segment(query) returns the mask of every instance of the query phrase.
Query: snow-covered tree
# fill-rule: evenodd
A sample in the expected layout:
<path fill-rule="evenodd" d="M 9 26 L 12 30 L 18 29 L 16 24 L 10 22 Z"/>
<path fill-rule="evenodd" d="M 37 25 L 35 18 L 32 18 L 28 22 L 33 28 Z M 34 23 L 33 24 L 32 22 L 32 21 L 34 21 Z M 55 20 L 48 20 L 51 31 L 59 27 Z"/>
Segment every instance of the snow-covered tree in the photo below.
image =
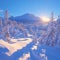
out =
<path fill-rule="evenodd" d="M 56 40 L 57 44 L 59 44 L 60 46 L 60 16 L 58 16 L 57 22 L 56 26 L 57 24 L 56 33 Z"/>
<path fill-rule="evenodd" d="M 56 42 L 55 43 L 56 35 L 56 21 L 54 21 L 54 16 L 52 15 L 54 15 L 52 11 L 51 16 L 51 20 L 48 25 L 47 32 L 46 40 L 46 44 L 54 46 Z"/>
<path fill-rule="evenodd" d="M 2 17 L 0 17 L 0 26 L 2 26 Z"/>
<path fill-rule="evenodd" d="M 23 23 L 19 23 L 18 25 L 18 29 L 25 35 L 23 36 L 28 36 L 26 30 L 26 28 Z"/>
<path fill-rule="evenodd" d="M 56 33 L 56 22 L 53 21 L 49 23 L 47 30 L 47 39 L 46 37 L 47 41 L 46 39 L 46 44 L 54 46 L 52 45 L 55 45 Z"/>
<path fill-rule="evenodd" d="M 42 25 L 38 24 L 31 24 L 30 29 L 29 28 L 30 32 L 31 36 L 32 34 L 32 38 L 33 42 L 37 43 L 40 36 L 40 31 L 39 27 Z"/>

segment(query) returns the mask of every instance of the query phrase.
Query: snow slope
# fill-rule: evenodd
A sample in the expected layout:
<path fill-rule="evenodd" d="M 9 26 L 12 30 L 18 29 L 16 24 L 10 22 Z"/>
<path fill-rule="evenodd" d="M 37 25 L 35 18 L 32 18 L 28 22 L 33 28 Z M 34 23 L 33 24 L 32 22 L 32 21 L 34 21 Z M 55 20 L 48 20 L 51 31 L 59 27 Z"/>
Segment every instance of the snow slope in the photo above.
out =
<path fill-rule="evenodd" d="M 5 41 L 1 40 L 0 41 L 0 47 L 4 47 L 8 49 L 10 51 L 5 53 L 10 56 L 15 52 L 20 49 L 21 49 L 31 42 L 33 41 L 29 38 L 19 38 L 21 39 L 16 40 L 18 39 L 11 39 L 12 44 L 11 42 L 11 44 Z"/>
<path fill-rule="evenodd" d="M 38 44 L 40 43 L 33 44 L 35 43 L 33 43 L 31 38 L 22 38 L 18 39 L 11 39 L 11 42 L 9 43 L 3 40 L 0 40 L 0 60 L 38 60 L 36 59 L 41 60 L 60 60 L 60 47 L 54 46 L 40 45 Z M 43 52 L 42 53 L 42 51 L 43 51 Z"/>

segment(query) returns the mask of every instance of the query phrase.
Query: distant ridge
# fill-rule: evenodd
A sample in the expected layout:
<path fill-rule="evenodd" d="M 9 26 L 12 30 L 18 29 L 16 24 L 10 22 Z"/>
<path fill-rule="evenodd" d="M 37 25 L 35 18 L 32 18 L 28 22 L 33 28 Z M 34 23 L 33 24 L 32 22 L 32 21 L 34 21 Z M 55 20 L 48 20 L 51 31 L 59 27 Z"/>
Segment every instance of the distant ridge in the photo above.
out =
<path fill-rule="evenodd" d="M 40 18 L 35 16 L 35 15 L 27 13 L 21 16 L 12 17 L 14 16 L 12 16 L 8 19 L 13 20 L 14 20 L 18 22 L 27 23 L 32 23 L 40 21 Z"/>

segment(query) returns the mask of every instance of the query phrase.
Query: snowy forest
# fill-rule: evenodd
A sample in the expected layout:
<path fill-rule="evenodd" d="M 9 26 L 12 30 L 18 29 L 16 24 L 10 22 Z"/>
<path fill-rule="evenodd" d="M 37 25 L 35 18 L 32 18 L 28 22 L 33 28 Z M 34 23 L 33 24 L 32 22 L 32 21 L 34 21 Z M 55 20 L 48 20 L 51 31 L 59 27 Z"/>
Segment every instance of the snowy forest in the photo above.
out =
<path fill-rule="evenodd" d="M 0 17 L 0 60 L 60 60 L 60 16 L 58 16 L 58 17 L 55 21 L 54 17 L 54 13 L 52 11 L 51 15 L 50 20 L 49 22 L 45 24 L 41 21 L 42 19 L 38 17 L 34 16 L 31 14 L 27 14 L 23 15 L 24 17 L 21 16 L 20 18 L 11 16 L 12 17 L 9 17 L 9 13 L 7 9 L 4 14 L 4 17 Z M 25 20 L 25 19 L 26 16 L 28 18 L 26 18 L 27 20 Z M 22 21 L 23 18 L 25 21 Z M 29 20 L 27 19 L 31 19 Z M 32 19 L 32 22 L 31 20 Z M 28 22 L 25 22 L 26 21 Z"/>

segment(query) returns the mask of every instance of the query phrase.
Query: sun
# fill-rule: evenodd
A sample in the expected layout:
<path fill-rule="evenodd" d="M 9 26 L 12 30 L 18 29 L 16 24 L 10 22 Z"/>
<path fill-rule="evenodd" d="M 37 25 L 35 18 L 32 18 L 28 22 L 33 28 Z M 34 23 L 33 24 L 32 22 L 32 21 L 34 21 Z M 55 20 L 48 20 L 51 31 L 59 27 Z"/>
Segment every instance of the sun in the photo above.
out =
<path fill-rule="evenodd" d="M 40 17 L 42 20 L 42 22 L 48 23 L 50 20 L 48 17 L 44 16 Z"/>

